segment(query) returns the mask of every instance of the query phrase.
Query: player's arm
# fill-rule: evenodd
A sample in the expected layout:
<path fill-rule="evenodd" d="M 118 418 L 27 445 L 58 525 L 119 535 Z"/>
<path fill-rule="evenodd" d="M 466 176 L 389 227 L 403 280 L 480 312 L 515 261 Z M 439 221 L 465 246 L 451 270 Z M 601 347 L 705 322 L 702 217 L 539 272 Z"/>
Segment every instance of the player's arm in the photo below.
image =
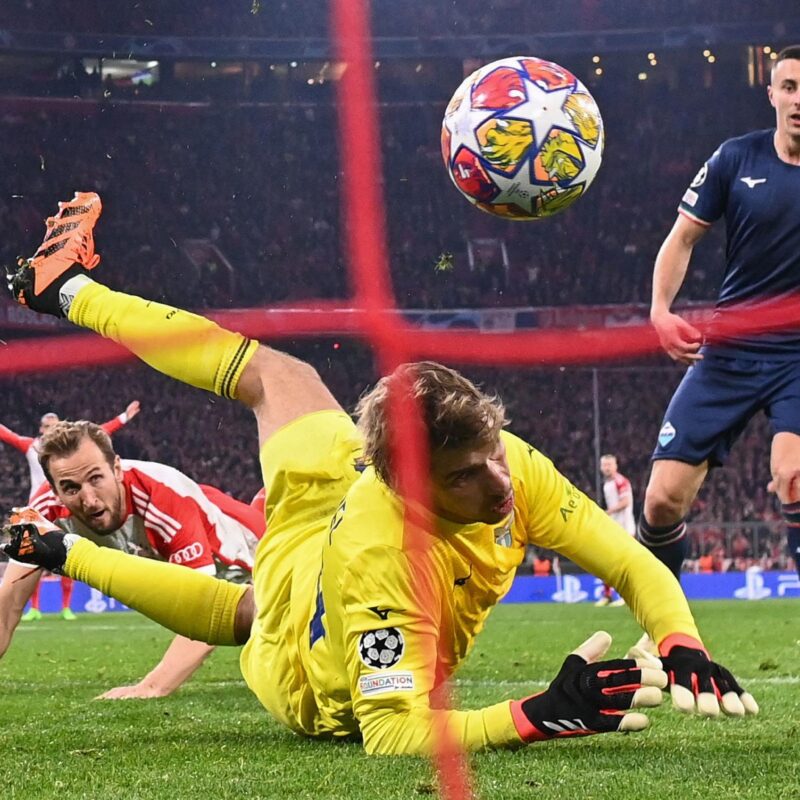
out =
<path fill-rule="evenodd" d="M 101 694 L 96 699 L 148 699 L 169 696 L 191 677 L 215 648 L 214 646 L 179 635 L 174 638 L 156 667 L 136 684 L 117 687 Z"/>
<path fill-rule="evenodd" d="M 30 447 L 34 440 L 33 438 L 19 435 L 0 423 L 0 441 L 13 447 L 24 454 Z"/>
<path fill-rule="evenodd" d="M 34 567 L 12 560 L 7 565 L 0 588 L 0 657 L 4 654 L 10 645 L 13 634 L 20 621 L 25 605 L 30 599 L 43 573 Z M 43 523 L 53 523 L 60 518 L 65 510 L 56 500 L 48 484 L 44 483 L 37 491 L 31 501 Z M 52 525 L 57 530 L 61 530 Z"/>
<path fill-rule="evenodd" d="M 684 594 L 670 570 L 630 536 L 594 503 L 560 474 L 548 459 L 531 448 L 527 465 L 522 467 L 526 501 L 536 512 L 529 521 L 529 536 L 532 543 L 563 554 L 587 571 L 615 588 L 625 600 L 638 622 L 656 643 L 670 677 L 670 687 L 674 704 L 683 711 L 695 710 L 714 717 L 720 710 L 718 698 L 722 698 L 722 710 L 733 715 L 758 712 L 757 704 L 725 668 L 711 661 L 701 639 Z"/>
<path fill-rule="evenodd" d="M 124 411 L 111 420 L 104 423 L 100 426 L 107 434 L 112 435 L 118 431 L 140 412 L 140 404 L 137 399 L 128 404 L 125 411 Z"/>
<path fill-rule="evenodd" d="M 690 364 L 702 358 L 699 352 L 702 341 L 702 333 L 670 309 L 684 281 L 693 249 L 709 227 L 697 219 L 688 217 L 681 213 L 677 217 L 672 229 L 662 244 L 655 261 L 650 318 L 659 338 L 662 347 L 671 358 L 682 363 Z"/>
<path fill-rule="evenodd" d="M 608 515 L 614 514 L 626 509 L 632 505 L 632 497 L 629 495 L 625 496 L 622 496 L 617 504 L 605 510 Z"/>
<path fill-rule="evenodd" d="M 24 565 L 12 561 L 7 564 L 0 588 L 0 658 L 4 655 L 10 645 L 13 634 L 21 618 L 25 605 L 33 594 L 42 573 L 34 567 Z"/>
<path fill-rule="evenodd" d="M 533 544 L 557 551 L 616 589 L 624 597 L 636 619 L 657 643 L 673 633 L 680 633 L 699 641 L 699 634 L 684 595 L 671 572 L 588 498 L 574 487 L 564 478 L 556 473 L 561 483 L 559 505 L 549 511 L 549 525 L 539 527 L 531 538 Z"/>
<path fill-rule="evenodd" d="M 436 675 L 439 647 L 441 589 L 433 567 L 421 554 L 411 559 L 397 549 L 382 547 L 369 549 L 350 562 L 341 582 L 343 641 L 355 716 L 358 721 L 366 751 L 371 754 L 430 754 L 443 737 L 445 728 L 462 747 L 471 750 L 520 742 L 507 701 L 479 711 L 436 711 L 431 708 L 430 695 L 441 676 Z"/>
<path fill-rule="evenodd" d="M 619 492 L 619 501 L 613 506 L 606 509 L 606 513 L 610 515 L 623 510 L 631 506 L 633 502 L 632 491 L 630 483 L 626 480 Z"/>
<path fill-rule="evenodd" d="M 639 730 L 648 724 L 644 715 L 623 716 L 623 711 L 637 705 L 651 705 L 660 703 L 660 686 L 666 686 L 666 675 L 657 668 L 644 673 L 632 660 L 589 665 L 607 649 L 591 640 L 565 661 L 561 671 L 546 691 L 514 702 L 505 701 L 481 709 L 466 711 L 431 708 L 431 694 L 444 677 L 436 672 L 440 664 L 449 660 L 444 637 L 440 636 L 438 613 L 441 586 L 431 559 L 422 554 L 409 556 L 386 547 L 365 552 L 349 566 L 342 584 L 343 638 L 354 709 L 368 754 L 430 754 L 446 739 L 466 750 L 507 747 L 546 739 L 619 730 Z M 580 730 L 550 722 L 564 718 L 582 720 Z M 640 691 L 651 682 L 649 693 Z"/>
<path fill-rule="evenodd" d="M 149 522 L 147 528 L 148 536 L 160 554 L 168 561 L 176 560 L 185 567 L 214 576 L 215 570 L 212 549 L 205 532 L 204 523 L 196 504 L 191 498 L 176 498 L 171 490 L 155 486 L 151 492 L 150 501 L 158 510 L 169 509 L 170 523 L 180 526 L 168 541 L 152 531 Z M 100 695 L 97 699 L 145 699 L 169 696 L 196 672 L 215 647 L 202 641 L 194 641 L 179 634 L 169 646 L 157 665 L 135 684 L 116 687 Z"/>

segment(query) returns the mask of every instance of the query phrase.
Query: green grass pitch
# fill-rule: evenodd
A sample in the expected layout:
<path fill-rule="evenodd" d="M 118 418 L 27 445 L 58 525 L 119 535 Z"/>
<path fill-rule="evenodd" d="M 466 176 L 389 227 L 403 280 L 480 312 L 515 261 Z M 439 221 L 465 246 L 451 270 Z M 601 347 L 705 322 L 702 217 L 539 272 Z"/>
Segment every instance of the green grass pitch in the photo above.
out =
<path fill-rule="evenodd" d="M 308 741 L 295 736 L 272 721 L 240 680 L 235 649 L 218 650 L 191 682 L 172 698 L 146 701 L 91 701 L 100 691 L 139 679 L 158 660 L 171 634 L 133 613 L 83 617 L 72 623 L 52 619 L 20 626 L 8 655 L 0 662 L 0 798 L 7 799 L 171 800 L 233 798 L 337 798 L 379 800 L 436 796 L 436 781 L 430 765 L 422 759 L 366 757 L 359 745 Z M 665 706 L 651 713 L 651 728 L 642 734 L 601 736 L 470 756 L 477 796 L 489 800 L 529 798 L 540 800 L 670 800 L 750 798 L 769 800 L 798 800 L 800 793 L 800 604 L 795 599 L 754 602 L 699 602 L 692 605 L 711 652 L 735 672 L 762 704 L 759 718 L 746 720 L 703 720 L 681 716 Z M 595 630 L 606 629 L 614 636 L 617 655 L 640 634 L 627 609 L 530 604 L 501 606 L 494 612 L 472 655 L 458 674 L 455 689 L 461 707 L 474 707 L 535 692 L 556 672 L 565 653 Z"/>

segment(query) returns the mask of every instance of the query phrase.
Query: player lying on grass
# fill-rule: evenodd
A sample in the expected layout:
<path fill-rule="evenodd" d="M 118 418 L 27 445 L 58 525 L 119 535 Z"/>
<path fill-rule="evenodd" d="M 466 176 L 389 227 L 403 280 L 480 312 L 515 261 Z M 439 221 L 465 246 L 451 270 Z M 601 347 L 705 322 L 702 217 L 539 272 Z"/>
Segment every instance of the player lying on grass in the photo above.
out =
<path fill-rule="evenodd" d="M 239 584 L 250 580 L 256 546 L 265 525 L 258 511 L 210 486 L 202 486 L 174 468 L 156 462 L 121 459 L 114 451 L 109 435 L 93 422 L 59 422 L 52 427 L 39 442 L 39 459 L 47 481 L 31 499 L 31 509 L 21 515 L 19 520 L 47 518 L 65 531 L 86 538 L 103 547 L 174 563 Z M 170 695 L 198 669 L 214 647 L 179 635 L 170 645 L 158 665 L 134 685 L 116 687 L 100 695 L 100 699 L 152 698 Z M 0 657 L 7 651 L 24 607 L 40 579 L 41 572 L 21 563 L 8 564 L 0 590 Z"/>
<path fill-rule="evenodd" d="M 297 732 L 320 737 L 361 736 L 368 753 L 428 753 L 434 748 L 439 724 L 446 724 L 458 743 L 469 749 L 510 746 L 539 739 L 644 728 L 647 718 L 628 709 L 654 703 L 655 688 L 669 684 L 676 706 L 708 715 L 757 713 L 757 705 L 727 670 L 709 659 L 677 581 L 663 565 L 566 480 L 539 451 L 506 431 L 504 408 L 455 371 L 431 362 L 407 365 L 381 382 L 359 402 L 359 430 L 309 365 L 222 328 L 202 317 L 111 290 L 91 280 L 85 270 L 96 265 L 92 234 L 101 207 L 97 194 L 79 194 L 48 222 L 48 236 L 31 261 L 23 263 L 10 281 L 14 296 L 35 311 L 59 315 L 122 343 L 154 368 L 185 382 L 241 401 L 255 412 L 266 498 L 267 532 L 257 548 L 252 589 L 97 548 L 89 541 L 62 535 L 43 524 L 17 522 L 8 554 L 60 569 L 111 594 L 178 633 L 213 644 L 245 644 L 240 663 L 247 684 L 274 717 Z M 642 626 L 658 642 L 667 675 L 631 660 L 586 663 L 603 656 L 609 637 L 595 637 L 569 658 L 545 693 L 472 711 L 433 709 L 430 694 L 466 656 L 492 608 L 508 589 L 529 543 L 560 553 L 617 588 Z M 388 399 L 401 373 L 407 376 L 422 410 L 430 448 L 433 526 L 422 546 L 406 537 L 403 500 L 394 490 L 394 467 L 389 452 Z"/>
<path fill-rule="evenodd" d="M 22 452 L 28 462 L 30 482 L 29 502 L 46 482 L 38 457 L 39 446 L 42 438 L 48 430 L 60 421 L 59 415 L 51 411 L 41 416 L 38 437 L 21 436 L 0 423 L 0 440 Z M 125 411 L 100 426 L 107 434 L 112 435 L 124 426 L 140 412 L 140 404 L 137 399 L 129 403 Z M 37 621 L 42 619 L 40 608 L 40 584 L 37 579 L 31 594 L 25 600 L 30 599 L 31 607 L 27 613 L 14 620 L 12 628 L 20 621 Z M 67 620 L 75 620 L 76 616 L 72 611 L 70 605 L 73 589 L 72 580 L 66 576 L 61 576 L 60 582 L 61 586 L 62 602 L 61 618 Z M 9 643 L 3 641 L 4 631 L 0 629 L 0 657 Z"/>

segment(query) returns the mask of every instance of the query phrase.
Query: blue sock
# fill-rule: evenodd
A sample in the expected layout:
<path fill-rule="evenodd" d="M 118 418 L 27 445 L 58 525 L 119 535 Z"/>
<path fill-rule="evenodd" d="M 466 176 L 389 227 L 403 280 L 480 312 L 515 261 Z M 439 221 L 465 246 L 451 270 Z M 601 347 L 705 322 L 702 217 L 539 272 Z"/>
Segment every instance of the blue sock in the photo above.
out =
<path fill-rule="evenodd" d="M 781 506 L 782 515 L 787 524 L 787 549 L 789 554 L 794 560 L 798 575 L 800 578 L 800 503 L 793 503 L 791 504 L 785 504 Z"/>
<path fill-rule="evenodd" d="M 638 540 L 657 557 L 660 561 L 666 565 L 679 581 L 683 562 L 688 553 L 688 540 L 686 536 L 686 524 L 683 519 L 672 525 L 658 527 L 650 525 L 642 515 L 639 521 L 637 535 Z"/>

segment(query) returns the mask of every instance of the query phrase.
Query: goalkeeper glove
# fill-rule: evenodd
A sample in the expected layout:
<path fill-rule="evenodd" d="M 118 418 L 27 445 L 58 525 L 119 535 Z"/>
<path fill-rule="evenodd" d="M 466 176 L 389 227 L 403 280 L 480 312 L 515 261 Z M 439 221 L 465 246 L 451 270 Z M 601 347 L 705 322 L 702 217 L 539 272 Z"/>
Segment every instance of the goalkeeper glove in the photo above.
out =
<path fill-rule="evenodd" d="M 68 551 L 75 537 L 71 535 L 65 535 L 60 528 L 49 521 L 33 508 L 13 508 L 8 525 L 3 528 L 3 533 L 10 537 L 10 541 L 0 547 L 8 557 L 20 562 L 43 568 L 62 575 Z"/>
<path fill-rule="evenodd" d="M 512 716 L 520 737 L 526 742 L 562 737 L 620 731 L 638 731 L 647 727 L 648 719 L 643 713 L 625 713 L 633 708 L 658 706 L 661 701 L 661 690 L 667 686 L 667 677 L 657 660 L 618 659 L 607 661 L 596 661 L 607 652 L 612 640 L 609 634 L 601 631 L 596 633 L 568 656 L 563 663 L 561 669 L 545 692 L 511 703 Z"/>
<path fill-rule="evenodd" d="M 760 709 L 753 696 L 740 686 L 730 671 L 710 659 L 701 642 L 684 634 L 674 634 L 667 637 L 659 644 L 659 652 L 668 677 L 673 706 L 683 712 L 690 713 L 696 711 L 704 717 L 718 717 L 721 709 L 726 714 L 734 716 L 756 715 Z"/>

